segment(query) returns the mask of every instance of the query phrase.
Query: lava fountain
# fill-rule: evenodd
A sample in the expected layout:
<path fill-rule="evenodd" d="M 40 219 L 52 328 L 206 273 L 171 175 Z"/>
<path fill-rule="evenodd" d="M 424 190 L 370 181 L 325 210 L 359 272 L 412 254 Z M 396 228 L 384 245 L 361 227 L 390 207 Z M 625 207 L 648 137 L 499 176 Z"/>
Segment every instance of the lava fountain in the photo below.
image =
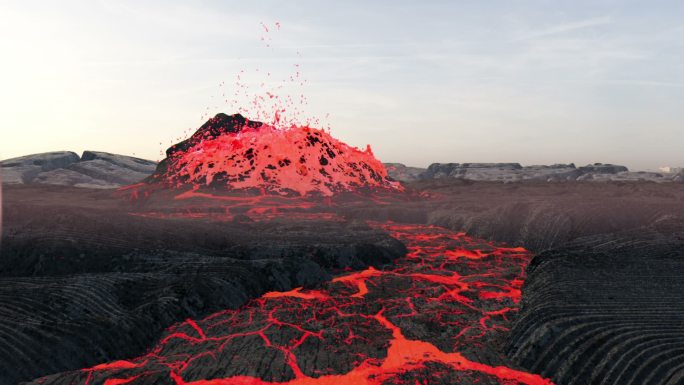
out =
<path fill-rule="evenodd" d="M 383 164 L 375 158 L 369 145 L 365 151 L 348 145 L 336 139 L 324 130 L 303 126 L 293 126 L 284 128 L 249 120 L 238 114 L 234 115 L 218 114 L 203 125 L 188 139 L 169 148 L 166 153 L 167 157 L 161 163 L 149 182 L 160 182 L 172 187 L 192 186 L 196 188 L 207 187 L 229 190 L 250 190 L 282 195 L 317 195 L 330 196 L 337 192 L 367 190 L 402 190 L 401 185 L 389 178 Z"/>

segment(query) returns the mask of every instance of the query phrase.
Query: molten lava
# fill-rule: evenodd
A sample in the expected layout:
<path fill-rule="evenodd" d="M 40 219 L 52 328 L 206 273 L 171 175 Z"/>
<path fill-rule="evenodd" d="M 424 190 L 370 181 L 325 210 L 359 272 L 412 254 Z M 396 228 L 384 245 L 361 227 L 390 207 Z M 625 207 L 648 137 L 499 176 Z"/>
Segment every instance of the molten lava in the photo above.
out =
<path fill-rule="evenodd" d="M 282 129 L 258 122 L 251 122 L 239 115 L 218 114 L 204 125 L 187 140 L 167 149 L 167 158 L 161 162 L 152 180 L 165 182 L 173 186 L 187 185 L 220 187 L 229 190 L 253 190 L 284 195 L 301 195 L 320 194 L 328 197 L 336 192 L 368 189 L 401 190 L 401 185 L 389 179 L 383 164 L 375 158 L 369 147 L 363 151 L 339 141 L 323 130 L 307 127 L 292 127 Z"/>
<path fill-rule="evenodd" d="M 156 346 L 141 358 L 96 366 L 74 373 L 71 378 L 74 384 L 98 385 L 131 384 L 220 385 L 306 385 L 457 384 L 553 385 L 550 380 L 503 365 L 506 361 L 491 346 L 501 343 L 510 322 L 509 317 L 517 312 L 524 272 L 531 255 L 523 249 L 499 247 L 438 226 L 377 224 L 407 245 L 409 253 L 390 267 L 382 270 L 374 268 L 341 276 L 315 289 L 298 288 L 287 292 L 270 292 L 238 309 L 219 312 L 200 320 L 188 320 L 170 328 Z"/>

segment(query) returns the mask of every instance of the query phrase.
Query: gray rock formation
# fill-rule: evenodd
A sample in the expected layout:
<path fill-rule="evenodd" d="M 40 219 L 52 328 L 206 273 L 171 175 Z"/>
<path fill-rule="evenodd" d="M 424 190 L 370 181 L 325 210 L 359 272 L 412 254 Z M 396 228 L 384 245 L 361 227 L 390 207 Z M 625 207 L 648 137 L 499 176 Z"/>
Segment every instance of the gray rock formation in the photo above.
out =
<path fill-rule="evenodd" d="M 433 163 L 428 168 L 421 176 L 422 179 L 428 179 L 448 177 L 472 180 L 492 180 L 503 181 L 512 179 L 522 167 L 519 163 Z"/>
<path fill-rule="evenodd" d="M 79 161 L 79 157 L 76 153 L 67 151 L 52 152 L 31 155 L 4 160 L 0 162 L 2 183 L 31 183 L 40 173 L 47 172 L 57 169 L 64 168 Z"/>
<path fill-rule="evenodd" d="M 594 164 L 581 167 L 579 169 L 582 173 L 605 174 L 616 174 L 620 172 L 625 172 L 629 171 L 627 167 L 618 165 L 606 164 L 598 163 L 594 163 Z"/>
<path fill-rule="evenodd" d="M 388 174 L 392 179 L 403 182 L 410 182 L 418 180 L 420 177 L 426 170 L 425 168 L 414 167 L 410 167 L 405 165 L 401 163 L 384 163 L 385 168 L 386 167 Z"/>
<path fill-rule="evenodd" d="M 422 179 L 430 179 L 448 177 L 477 181 L 517 182 L 527 180 L 550 181 L 576 180 L 582 173 L 572 164 L 536 165 L 522 167 L 519 163 L 448 163 L 444 164 L 436 163 L 429 166 L 427 171 L 419 176 Z"/>
<path fill-rule="evenodd" d="M 681 171 L 672 178 L 672 181 L 675 182 L 680 183 L 684 183 L 684 171 Z"/>
<path fill-rule="evenodd" d="M 152 174 L 156 166 L 155 162 L 128 156 L 112 154 L 104 152 L 85 151 L 81 157 L 72 152 L 63 151 L 31 155 L 0 161 L 2 182 L 12 184 L 48 184 L 95 188 L 115 188 L 138 182 Z"/>
<path fill-rule="evenodd" d="M 584 174 L 587 175 L 591 175 L 594 181 L 641 181 L 664 182 L 672 181 L 672 176 L 667 176 L 661 173 L 641 171 L 631 172 L 633 171 L 621 171 L 623 172 L 611 173 L 606 173 Z"/>
<path fill-rule="evenodd" d="M 532 181 L 563 182 L 568 181 L 621 182 L 679 182 L 684 181 L 683 174 L 666 173 L 639 171 L 629 171 L 627 167 L 619 165 L 596 163 L 580 167 L 576 167 L 573 163 L 567 164 L 539 165 L 522 166 L 516 163 L 435 163 L 430 165 L 425 172 L 419 173 L 412 171 L 411 177 L 403 177 L 407 172 L 393 164 L 388 167 L 396 167 L 391 171 L 398 176 L 394 178 L 404 182 L 412 182 L 416 180 L 426 180 L 444 178 L 454 178 L 473 181 L 511 182 Z M 407 166 L 400 165 L 408 170 Z"/>

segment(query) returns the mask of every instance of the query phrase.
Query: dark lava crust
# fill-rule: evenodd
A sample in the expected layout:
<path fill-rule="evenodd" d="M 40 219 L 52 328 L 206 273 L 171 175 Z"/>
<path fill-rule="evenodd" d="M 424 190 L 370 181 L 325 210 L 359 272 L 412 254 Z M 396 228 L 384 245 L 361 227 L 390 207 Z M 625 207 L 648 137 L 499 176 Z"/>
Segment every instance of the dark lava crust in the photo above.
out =
<path fill-rule="evenodd" d="M 558 385 L 675 385 L 684 383 L 684 225 L 679 218 L 664 217 L 649 226 L 608 234 L 583 237 L 559 248 L 542 253 L 534 258 L 528 270 L 521 313 L 511 333 L 509 356 L 522 367 L 553 378 Z"/>
<path fill-rule="evenodd" d="M 101 191 L 45 186 L 6 187 L 0 272 L 0 383 L 4 384 L 135 355 L 149 348 L 167 326 L 189 317 L 196 318 L 222 308 L 233 308 L 266 291 L 313 285 L 346 266 L 356 269 L 386 263 L 405 252 L 403 246 L 382 232 L 368 228 L 354 219 L 435 224 L 478 237 L 525 247 L 536 253 L 523 292 L 521 312 L 506 343 L 509 357 L 523 369 L 548 376 L 559 385 L 683 384 L 684 380 L 683 311 L 684 185 L 644 183 L 529 183 L 509 184 L 438 180 L 415 183 L 407 189 L 432 197 L 389 200 L 351 199 L 325 209 L 349 220 L 345 221 L 278 219 L 255 223 L 240 215 L 228 222 L 129 216 L 130 205 Z"/>
<path fill-rule="evenodd" d="M 189 317 L 197 318 L 222 309 L 234 308 L 267 291 L 281 291 L 330 279 L 332 273 L 346 268 L 357 269 L 385 264 L 405 253 L 404 245 L 381 231 L 371 229 L 363 223 L 336 221 L 281 219 L 262 222 L 236 221 L 231 222 L 203 221 L 181 218 L 163 219 L 129 215 L 130 204 L 111 197 L 111 192 L 63 187 L 6 186 L 4 190 L 3 219 L 0 271 L 0 384 L 13 384 L 51 373 L 82 368 L 143 353 L 168 326 Z"/>

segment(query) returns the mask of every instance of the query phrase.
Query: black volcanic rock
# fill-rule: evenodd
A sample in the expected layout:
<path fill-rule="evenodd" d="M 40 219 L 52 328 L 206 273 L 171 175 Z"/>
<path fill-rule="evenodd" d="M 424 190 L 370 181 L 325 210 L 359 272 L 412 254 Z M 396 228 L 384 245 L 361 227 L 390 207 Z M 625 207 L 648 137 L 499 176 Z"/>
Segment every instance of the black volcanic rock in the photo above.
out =
<path fill-rule="evenodd" d="M 10 344 L 0 344 L 0 374 L 26 378 L 43 367 L 45 373 L 87 366 L 91 363 L 135 356 L 160 334 L 159 330 L 182 318 L 212 311 L 213 306 L 233 307 L 263 291 L 317 283 L 338 266 L 357 268 L 370 264 L 378 265 L 404 251 L 393 239 L 369 229 L 362 222 L 284 219 L 259 223 L 246 214 L 219 221 L 193 221 L 182 217 L 163 220 L 137 212 L 132 218 L 125 213 L 133 208 L 111 199 L 111 192 L 53 186 L 9 186 L 4 192 L 10 202 L 1 252 L 4 262 L 0 279 L 0 330 L 12 338 Z M 541 252 L 553 247 L 561 251 L 537 264 L 523 293 L 524 313 L 527 324 L 537 335 L 516 337 L 510 354 L 521 363 L 560 369 L 556 377 L 562 381 L 571 368 L 582 366 L 601 373 L 595 362 L 621 362 L 602 347 L 621 349 L 592 336 L 601 333 L 584 318 L 593 311 L 607 319 L 605 332 L 616 333 L 615 314 L 604 309 L 627 308 L 623 318 L 637 335 L 646 326 L 658 338 L 678 332 L 671 327 L 678 321 L 681 289 L 679 282 L 682 232 L 677 227 L 684 217 L 684 190 L 677 184 L 633 183 L 557 183 L 493 184 L 446 178 L 409 183 L 407 187 L 433 199 L 422 199 L 416 194 L 393 200 L 383 196 L 364 200 L 357 196 L 324 208 L 346 218 L 434 224 Z M 643 373 L 653 368 L 654 380 L 680 358 L 678 351 L 648 340 L 669 359 L 644 364 L 637 356 L 629 368 L 613 367 L 626 378 L 644 379 Z M 547 317 L 558 317 L 565 323 L 568 314 L 576 318 L 578 327 L 591 332 L 582 339 L 590 347 L 568 343 L 580 356 L 567 355 L 559 333 L 576 333 L 572 321 L 556 327 Z M 139 205 L 152 210 L 156 195 Z M 669 384 L 678 384 L 678 378 L 672 376 Z M 648 316 L 634 321 L 633 314 Z M 441 338 L 443 344 L 451 344 L 451 339 Z M 221 209 L 221 201 L 210 201 Z"/>
<path fill-rule="evenodd" d="M 684 282 L 681 278 L 684 271 L 684 222 L 681 217 L 663 214 L 649 226 L 580 238 L 534 257 L 528 270 L 528 278 L 523 289 L 523 299 L 520 317 L 515 323 L 511 333 L 509 356 L 522 367 L 551 378 L 559 385 L 601 384 L 606 385 L 666 385 L 682 384 L 684 380 L 684 341 L 682 328 L 684 324 Z"/>
<path fill-rule="evenodd" d="M 408 183 L 407 188 L 435 198 L 427 200 L 414 199 L 409 202 L 371 206 L 362 204 L 350 204 L 342 209 L 347 216 L 372 220 L 390 220 L 400 222 L 421 222 L 467 232 L 471 236 L 504 242 L 538 252 L 558 247 L 576 238 L 650 225 L 657 218 L 664 213 L 684 218 L 684 189 L 674 183 L 615 182 L 597 183 L 550 183 L 539 181 L 524 183 L 497 184 L 452 178 L 441 178 Z"/>
<path fill-rule="evenodd" d="M 347 268 L 362 269 L 371 265 L 378 267 L 404 254 L 406 249 L 400 242 L 362 223 L 339 221 L 280 219 L 265 221 L 205 221 L 182 217 L 168 219 L 128 214 L 134 207 L 106 191 L 47 185 L 6 185 L 3 192 L 3 223 L 0 256 L 0 333 L 0 384 L 12 384 L 56 372 L 78 369 L 99 363 L 141 354 L 169 325 L 190 317 L 196 318 L 219 310 L 238 307 L 246 301 L 270 290 L 288 290 L 297 286 L 309 286 L 331 277 L 331 272 Z"/>
<path fill-rule="evenodd" d="M 137 384 L 277 384 L 318 383 L 348 385 L 370 384 L 495 385 L 518 383 L 513 378 L 530 376 L 499 367 L 511 365 L 498 347 L 505 345 L 505 331 L 517 306 L 508 298 L 487 298 L 479 288 L 516 286 L 531 255 L 518 250 L 502 249 L 483 241 L 463 238 L 456 232 L 430 226 L 386 224 L 382 227 L 392 232 L 412 250 L 418 250 L 413 257 L 399 259 L 380 270 L 368 270 L 341 276 L 345 283 L 323 283 L 312 287 L 310 292 L 274 293 L 249 303 L 235 311 L 222 311 L 203 319 L 195 319 L 174 325 L 166 331 L 145 357 L 127 359 L 134 367 L 100 371 L 104 367 L 55 374 L 32 381 L 32 385 L 84 385 L 109 384 L 130 379 Z M 483 251 L 489 256 L 466 262 L 444 258 L 444 252 L 461 248 Z M 512 380 L 501 381 L 486 374 L 487 366 L 496 366 Z M 436 351 L 457 352 L 456 360 L 444 360 Z M 483 319 L 484 312 L 503 314 L 503 318 Z M 443 293 L 450 289 L 460 291 L 454 298 Z M 460 277 L 465 275 L 468 283 L 460 284 Z M 310 297 L 295 298 L 297 293 Z M 477 364 L 470 364 L 467 359 L 476 360 Z M 486 368 L 478 374 L 478 366 Z M 404 345 L 402 350 L 391 348 Z"/>
<path fill-rule="evenodd" d="M 154 172 L 146 181 L 150 182 L 157 181 L 167 174 L 170 160 L 177 152 L 184 152 L 191 148 L 203 140 L 208 139 L 214 139 L 222 134 L 239 132 L 245 127 L 258 128 L 264 124 L 257 121 L 250 121 L 240 114 L 228 115 L 224 113 L 219 113 L 210 119 L 197 129 L 189 138 L 171 146 L 166 151 L 166 157 L 159 162 Z"/>
<path fill-rule="evenodd" d="M 236 133 L 240 131 L 245 127 L 258 128 L 264 124 L 257 121 L 250 121 L 240 114 L 228 115 L 224 113 L 219 113 L 202 125 L 191 137 L 172 146 L 166 150 L 166 156 L 169 157 L 175 153 L 181 151 L 186 151 L 200 141 L 206 139 L 212 139 L 227 133 Z"/>

